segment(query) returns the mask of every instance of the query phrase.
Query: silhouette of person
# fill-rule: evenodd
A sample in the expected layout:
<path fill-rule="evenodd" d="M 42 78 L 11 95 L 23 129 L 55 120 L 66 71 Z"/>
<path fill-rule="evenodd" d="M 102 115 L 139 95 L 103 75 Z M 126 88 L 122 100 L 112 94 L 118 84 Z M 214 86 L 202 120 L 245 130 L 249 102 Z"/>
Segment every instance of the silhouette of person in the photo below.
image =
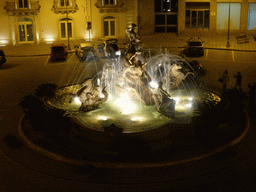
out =
<path fill-rule="evenodd" d="M 221 78 L 223 79 L 223 93 L 225 93 L 226 92 L 229 81 L 229 79 L 228 70 L 225 70 Z"/>
<path fill-rule="evenodd" d="M 242 78 L 242 77 L 240 72 L 238 72 L 238 74 L 233 77 L 236 78 L 236 83 L 234 87 L 235 88 L 239 87 L 239 89 L 243 89 L 241 88 Z"/>

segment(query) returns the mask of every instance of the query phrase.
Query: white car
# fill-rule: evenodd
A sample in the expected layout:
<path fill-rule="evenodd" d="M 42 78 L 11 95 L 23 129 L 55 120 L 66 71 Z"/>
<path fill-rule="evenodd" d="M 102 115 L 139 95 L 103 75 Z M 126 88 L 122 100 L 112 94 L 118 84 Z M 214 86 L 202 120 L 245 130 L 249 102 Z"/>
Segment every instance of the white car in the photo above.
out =
<path fill-rule="evenodd" d="M 192 38 L 187 41 L 187 48 L 183 51 L 185 51 L 185 55 L 188 56 L 192 56 L 190 57 L 197 56 L 203 56 L 204 54 L 204 43 L 200 38 L 196 37 Z"/>
<path fill-rule="evenodd" d="M 96 52 L 94 48 L 94 47 L 95 46 L 90 43 L 81 43 L 77 46 L 76 47 L 76 55 L 77 55 L 79 59 L 88 59 L 95 56 L 95 52 Z"/>

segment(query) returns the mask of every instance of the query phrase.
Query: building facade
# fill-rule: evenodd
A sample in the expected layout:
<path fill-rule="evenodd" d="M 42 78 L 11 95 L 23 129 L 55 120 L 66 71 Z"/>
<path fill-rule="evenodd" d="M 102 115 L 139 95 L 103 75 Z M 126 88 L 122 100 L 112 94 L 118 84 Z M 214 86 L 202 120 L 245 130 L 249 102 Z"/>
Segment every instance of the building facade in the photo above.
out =
<path fill-rule="evenodd" d="M 193 32 L 214 33 L 226 33 L 229 27 L 231 33 L 236 33 L 255 34 L 256 30 L 256 0 L 156 0 L 70 0 L 7 0 L 5 1 L 0 1 L 0 45 L 13 45 L 27 43 L 33 43 L 37 44 L 41 43 L 64 42 L 68 39 L 72 42 L 80 41 L 101 40 L 105 40 L 110 38 L 127 39 L 126 29 L 130 27 L 132 23 L 138 24 L 138 34 L 141 36 L 168 33 L 180 34 Z"/>
<path fill-rule="evenodd" d="M 40 1 L 34 0 L 7 0 L 5 2 L 0 0 L 0 22 L 1 26 L 0 31 L 0 45 L 8 44 L 37 43 L 66 42 L 68 39 L 73 42 L 77 41 L 102 40 L 113 38 L 121 39 L 126 37 L 126 33 L 125 30 L 133 23 L 137 23 L 137 0 L 125 0 L 125 4 L 123 0 L 44 0 Z"/>
<path fill-rule="evenodd" d="M 138 1 L 138 18 L 140 35 L 153 35 L 159 33 L 175 33 L 180 34 L 185 33 L 189 34 L 191 32 L 215 33 L 219 34 L 226 33 L 229 27 L 231 33 L 237 34 L 241 33 L 250 34 L 255 34 L 256 26 L 256 0 L 149 0 L 145 1 Z"/>

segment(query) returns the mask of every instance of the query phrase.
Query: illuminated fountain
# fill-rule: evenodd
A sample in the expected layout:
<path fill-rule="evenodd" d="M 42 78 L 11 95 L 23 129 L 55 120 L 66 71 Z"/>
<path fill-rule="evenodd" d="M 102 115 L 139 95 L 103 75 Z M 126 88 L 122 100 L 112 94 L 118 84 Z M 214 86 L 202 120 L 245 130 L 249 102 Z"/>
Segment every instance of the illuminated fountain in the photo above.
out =
<path fill-rule="evenodd" d="M 170 54 L 160 54 L 147 58 L 143 58 L 139 41 L 133 28 L 127 31 L 129 38 L 129 44 L 123 58 L 119 58 L 106 60 L 102 70 L 100 71 L 91 78 L 86 79 L 80 84 L 67 86 L 59 88 L 54 97 L 46 98 L 46 105 L 65 110 L 72 118 L 73 124 L 70 136 L 77 146 L 87 151 L 103 154 L 110 154 L 139 153 L 146 148 L 149 153 L 168 147 L 172 142 L 171 138 L 175 136 L 175 131 L 193 131 L 190 123 L 194 116 L 200 102 L 204 101 L 212 105 L 218 104 L 221 100 L 219 95 L 210 91 L 199 88 L 195 81 L 195 75 L 187 62 L 178 56 Z M 130 146 L 136 145 L 136 142 L 139 143 L 135 148 Z M 128 150 L 132 147 L 132 151 Z"/>

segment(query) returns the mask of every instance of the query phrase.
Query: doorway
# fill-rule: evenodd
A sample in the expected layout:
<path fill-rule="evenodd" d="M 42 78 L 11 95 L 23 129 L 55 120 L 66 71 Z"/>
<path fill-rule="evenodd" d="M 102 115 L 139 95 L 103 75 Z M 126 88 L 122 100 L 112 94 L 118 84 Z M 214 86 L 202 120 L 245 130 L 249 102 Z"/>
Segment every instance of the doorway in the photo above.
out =
<path fill-rule="evenodd" d="M 31 19 L 27 18 L 22 18 L 18 20 L 19 37 L 19 41 L 22 43 L 33 43 L 34 41 L 33 28 L 33 24 Z"/>
<path fill-rule="evenodd" d="M 209 29 L 209 10 L 186 10 L 186 28 L 189 29 L 189 28 L 192 29 L 200 30 L 203 29 Z"/>

